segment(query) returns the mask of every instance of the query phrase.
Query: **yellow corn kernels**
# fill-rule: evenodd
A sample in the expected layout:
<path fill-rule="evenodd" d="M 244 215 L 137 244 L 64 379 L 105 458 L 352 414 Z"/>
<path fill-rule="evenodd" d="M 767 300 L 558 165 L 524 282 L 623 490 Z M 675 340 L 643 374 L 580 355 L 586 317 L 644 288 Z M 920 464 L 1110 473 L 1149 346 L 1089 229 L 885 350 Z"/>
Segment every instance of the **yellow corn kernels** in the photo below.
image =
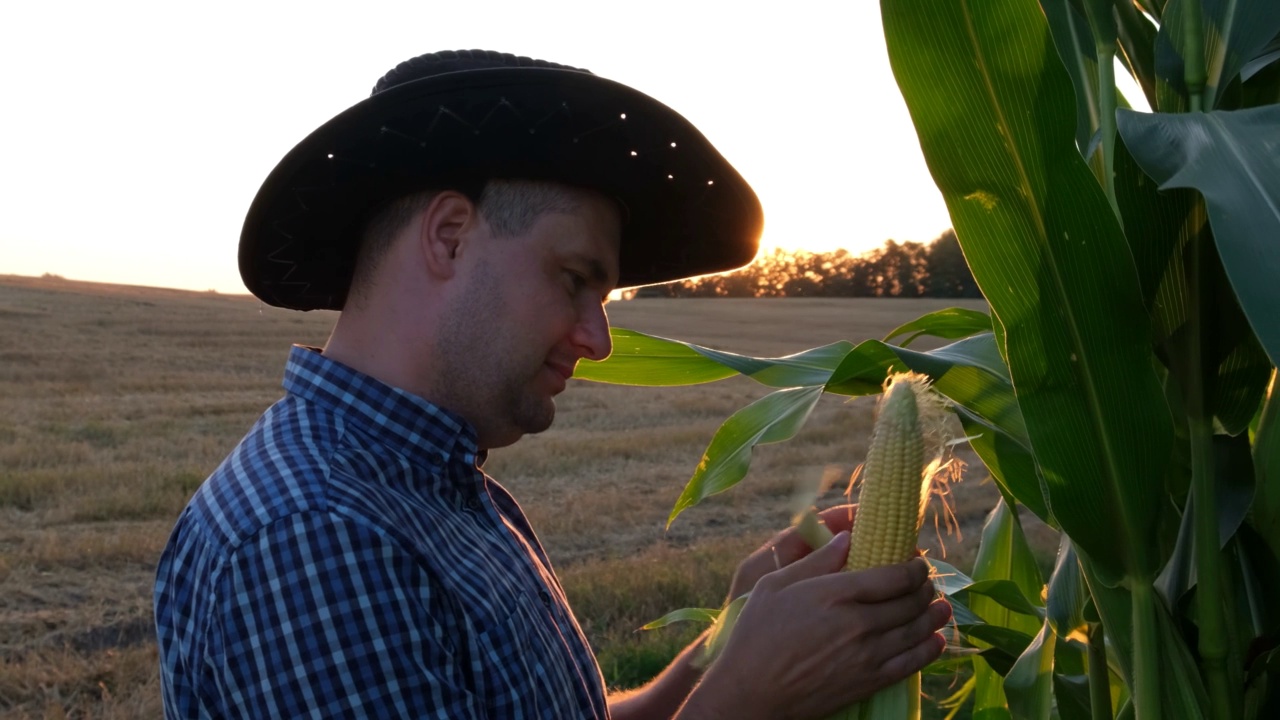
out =
<path fill-rule="evenodd" d="M 854 571 L 905 561 L 915 556 L 919 531 L 926 499 L 925 442 L 921 422 L 918 396 L 929 391 L 926 380 L 921 376 L 906 373 L 893 376 L 880 404 L 871 446 L 861 473 L 861 491 L 853 528 L 847 568 Z"/>

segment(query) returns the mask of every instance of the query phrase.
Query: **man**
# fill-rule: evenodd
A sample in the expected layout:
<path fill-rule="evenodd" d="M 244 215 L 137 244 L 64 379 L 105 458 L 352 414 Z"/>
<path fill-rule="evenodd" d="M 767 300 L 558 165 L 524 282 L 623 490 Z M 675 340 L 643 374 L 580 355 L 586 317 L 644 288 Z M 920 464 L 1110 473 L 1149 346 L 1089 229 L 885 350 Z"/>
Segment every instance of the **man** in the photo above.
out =
<path fill-rule="evenodd" d="M 550 427 L 559 394 L 580 358 L 603 359 L 611 349 L 604 302 L 612 289 L 734 268 L 753 257 L 762 222 L 758 202 L 746 183 L 685 120 L 649 97 L 581 70 L 497 53 L 467 51 L 420 56 L 387 73 L 368 98 L 322 126 L 286 156 L 265 182 L 247 217 L 240 250 L 241 275 L 259 299 L 285 308 L 342 310 L 324 351 L 294 347 L 285 371 L 286 392 L 193 497 L 180 518 L 157 570 L 156 609 L 166 715 L 171 718 L 422 717 L 455 718 L 815 718 L 918 670 L 939 655 L 949 607 L 934 598 L 922 560 L 858 574 L 838 573 L 847 550 L 847 532 L 812 554 L 791 532 L 780 535 L 739 566 L 730 594 L 754 590 L 723 658 L 703 675 L 693 665 L 697 642 L 648 687 L 607 698 L 600 672 L 538 541 L 513 498 L 480 468 L 487 451 Z M 846 530 L 848 512 L 825 515 L 833 530 Z"/>

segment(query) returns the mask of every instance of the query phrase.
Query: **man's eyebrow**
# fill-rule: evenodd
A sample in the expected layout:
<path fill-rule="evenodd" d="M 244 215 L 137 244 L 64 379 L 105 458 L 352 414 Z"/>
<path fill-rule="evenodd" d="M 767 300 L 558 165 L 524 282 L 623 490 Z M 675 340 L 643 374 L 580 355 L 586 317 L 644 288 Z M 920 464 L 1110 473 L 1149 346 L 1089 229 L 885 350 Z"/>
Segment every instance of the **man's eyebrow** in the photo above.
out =
<path fill-rule="evenodd" d="M 592 281 L 598 284 L 605 285 L 611 285 L 613 284 L 607 271 L 603 263 L 597 259 L 592 258 L 588 260 L 589 271 Z"/>
<path fill-rule="evenodd" d="M 616 283 L 611 279 L 610 274 L 602 261 L 595 257 L 584 254 L 574 253 L 572 256 L 573 259 L 585 266 L 589 280 L 594 284 L 612 288 Z"/>

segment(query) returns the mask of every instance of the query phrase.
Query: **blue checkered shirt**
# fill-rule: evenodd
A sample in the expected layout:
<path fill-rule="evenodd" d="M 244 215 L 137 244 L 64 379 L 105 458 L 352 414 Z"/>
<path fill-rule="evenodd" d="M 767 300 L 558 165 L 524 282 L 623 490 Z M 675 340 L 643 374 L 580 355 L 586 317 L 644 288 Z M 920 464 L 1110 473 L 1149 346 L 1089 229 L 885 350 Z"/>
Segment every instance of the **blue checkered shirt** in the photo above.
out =
<path fill-rule="evenodd" d="M 607 718 L 602 676 L 543 550 L 513 498 L 482 471 L 473 429 L 454 415 L 304 348 L 294 347 L 285 372 L 286 396 L 272 407 L 196 493 L 181 516 L 159 563 L 155 602 L 165 713 L 168 718 Z"/>

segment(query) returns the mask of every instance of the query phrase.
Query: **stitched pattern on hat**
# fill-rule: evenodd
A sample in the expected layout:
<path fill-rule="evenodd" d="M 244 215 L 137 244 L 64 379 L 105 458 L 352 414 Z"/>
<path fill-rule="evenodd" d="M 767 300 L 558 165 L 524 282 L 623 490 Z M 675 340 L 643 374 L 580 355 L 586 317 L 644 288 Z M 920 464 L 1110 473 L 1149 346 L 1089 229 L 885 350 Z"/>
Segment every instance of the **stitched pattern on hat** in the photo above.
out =
<path fill-rule="evenodd" d="M 442 51 L 421 55 L 402 62 L 377 81 L 371 93 L 375 94 L 401 84 L 445 73 L 479 69 L 509 67 L 532 67 L 570 70 L 588 73 L 591 71 L 562 64 L 501 52 L 474 49 L 468 50 Z"/>

